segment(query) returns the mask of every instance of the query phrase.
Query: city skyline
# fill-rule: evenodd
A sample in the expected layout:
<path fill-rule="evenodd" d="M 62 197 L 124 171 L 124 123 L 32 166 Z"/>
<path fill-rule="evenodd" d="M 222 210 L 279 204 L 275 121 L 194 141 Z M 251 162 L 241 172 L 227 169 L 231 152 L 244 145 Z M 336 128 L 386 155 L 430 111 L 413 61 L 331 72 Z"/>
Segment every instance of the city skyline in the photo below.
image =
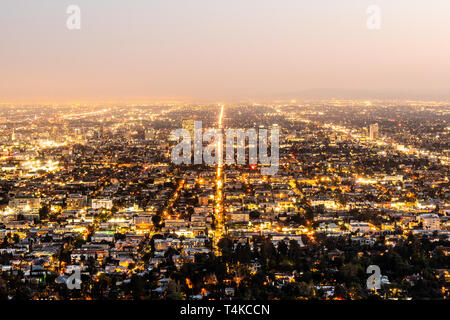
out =
<path fill-rule="evenodd" d="M 357 104 L 351 102 L 335 104 L 207 105 L 112 106 L 108 107 L 78 106 L 3 106 L 0 111 L 0 299 L 27 300 L 214 300 L 218 303 L 227 303 L 231 300 L 344 300 L 377 299 L 396 300 L 449 299 L 450 208 L 448 167 L 450 163 L 450 112 L 447 104 Z M 265 171 L 269 162 L 252 160 L 252 145 L 264 150 L 267 142 L 251 128 L 279 130 L 279 137 L 271 135 L 271 158 L 275 153 L 277 171 Z M 188 158 L 181 163 L 173 156 L 181 137 L 173 134 L 182 127 L 184 136 L 194 135 L 194 144 L 182 149 Z M 235 132 L 241 127 L 249 135 L 248 143 L 237 137 L 234 150 L 228 148 L 231 129 Z M 211 128 L 226 134 L 226 138 L 203 138 Z M 210 163 L 211 146 L 223 156 Z M 196 160 L 197 150 L 203 151 L 203 158 Z"/>

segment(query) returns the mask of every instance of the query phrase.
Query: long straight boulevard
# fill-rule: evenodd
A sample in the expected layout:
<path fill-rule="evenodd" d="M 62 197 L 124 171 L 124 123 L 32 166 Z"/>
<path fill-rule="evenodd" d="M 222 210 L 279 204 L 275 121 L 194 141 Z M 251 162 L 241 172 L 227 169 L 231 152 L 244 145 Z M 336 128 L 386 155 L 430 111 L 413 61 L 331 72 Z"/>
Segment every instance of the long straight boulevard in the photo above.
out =
<path fill-rule="evenodd" d="M 215 207 L 214 213 L 215 221 L 215 228 L 213 232 L 213 247 L 216 254 L 219 254 L 218 245 L 219 240 L 221 239 L 225 231 L 224 223 L 225 217 L 224 218 L 223 197 L 223 141 L 218 140 L 218 154 L 219 154 L 216 172 L 216 184 Z M 221 107 L 218 122 L 218 128 L 223 135 L 223 127 L 222 127 L 224 111 L 224 107 L 222 104 Z"/>

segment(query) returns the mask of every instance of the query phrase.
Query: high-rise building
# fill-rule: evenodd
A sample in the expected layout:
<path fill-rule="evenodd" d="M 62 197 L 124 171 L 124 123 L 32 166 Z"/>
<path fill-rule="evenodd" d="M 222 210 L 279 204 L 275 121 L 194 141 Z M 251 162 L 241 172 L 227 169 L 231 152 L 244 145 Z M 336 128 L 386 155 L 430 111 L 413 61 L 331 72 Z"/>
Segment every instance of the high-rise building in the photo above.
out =
<path fill-rule="evenodd" d="M 183 120 L 182 123 L 183 130 L 184 129 L 188 130 L 192 138 L 194 137 L 194 120 Z"/>
<path fill-rule="evenodd" d="M 144 138 L 146 141 L 150 141 L 154 139 L 155 138 L 154 131 L 152 129 L 149 129 L 145 130 L 144 134 Z"/>
<path fill-rule="evenodd" d="M 369 138 L 372 140 L 374 140 L 378 138 L 379 134 L 379 128 L 377 123 L 373 124 L 372 123 L 369 127 Z"/>

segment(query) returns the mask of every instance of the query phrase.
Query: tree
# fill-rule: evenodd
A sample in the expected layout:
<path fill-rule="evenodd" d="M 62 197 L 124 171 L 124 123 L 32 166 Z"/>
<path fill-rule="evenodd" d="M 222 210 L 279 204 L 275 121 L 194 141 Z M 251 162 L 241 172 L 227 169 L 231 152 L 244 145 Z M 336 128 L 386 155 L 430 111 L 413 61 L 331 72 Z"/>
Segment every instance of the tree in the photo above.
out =
<path fill-rule="evenodd" d="M 171 280 L 168 282 L 167 293 L 167 299 L 172 300 L 182 300 L 185 298 L 184 297 L 181 293 L 181 287 L 178 281 Z"/>
<path fill-rule="evenodd" d="M 231 239 L 229 238 L 223 238 L 219 240 L 218 245 L 222 253 L 222 256 L 225 261 L 230 261 L 232 257 L 233 251 L 233 243 Z"/>
<path fill-rule="evenodd" d="M 39 218 L 40 220 L 44 220 L 48 218 L 50 211 L 48 205 L 45 205 L 41 206 L 41 207 L 38 212 L 39 214 Z"/>
<path fill-rule="evenodd" d="M 119 210 L 119 209 L 115 204 L 111 209 L 111 213 L 112 215 L 116 214 Z"/>
<path fill-rule="evenodd" d="M 19 243 L 20 239 L 19 235 L 16 233 L 15 233 L 13 237 L 13 240 L 15 244 Z"/>
<path fill-rule="evenodd" d="M 121 240 L 125 240 L 126 238 L 126 234 L 120 233 L 115 233 L 114 236 L 115 241 Z"/>
<path fill-rule="evenodd" d="M 261 254 L 262 258 L 266 260 L 266 259 L 270 260 L 274 258 L 275 258 L 276 252 L 276 250 L 271 240 L 265 238 L 265 239 L 262 240 L 261 250 Z"/>
<path fill-rule="evenodd" d="M 258 219 L 260 217 L 260 213 L 257 211 L 251 211 L 249 215 L 250 219 Z"/>
<path fill-rule="evenodd" d="M 251 250 L 249 245 L 247 244 L 244 245 L 238 244 L 235 251 L 235 260 L 241 263 L 249 263 L 251 259 Z"/>
<path fill-rule="evenodd" d="M 137 300 L 142 299 L 140 298 L 144 295 L 145 289 L 145 282 L 142 276 L 133 275 L 130 282 L 130 288 L 132 292 L 133 296 L 134 299 Z"/>
<path fill-rule="evenodd" d="M 152 217 L 152 221 L 155 227 L 159 227 L 162 219 L 161 216 L 157 215 L 155 215 Z"/>
<path fill-rule="evenodd" d="M 278 249 L 278 253 L 281 255 L 286 256 L 288 251 L 288 248 L 285 242 L 284 241 L 280 241 L 278 244 L 277 249 Z"/>
<path fill-rule="evenodd" d="M 289 243 L 288 256 L 291 260 L 296 261 L 300 255 L 301 248 L 300 247 L 297 241 L 293 240 L 292 239 Z"/>

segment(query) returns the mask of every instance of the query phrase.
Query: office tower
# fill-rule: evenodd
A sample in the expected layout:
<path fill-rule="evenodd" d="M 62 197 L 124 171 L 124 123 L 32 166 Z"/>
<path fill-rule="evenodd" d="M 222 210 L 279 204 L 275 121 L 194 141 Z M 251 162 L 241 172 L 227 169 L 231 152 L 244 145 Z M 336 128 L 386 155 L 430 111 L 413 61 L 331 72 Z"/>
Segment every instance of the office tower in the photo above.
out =
<path fill-rule="evenodd" d="M 372 123 L 369 127 L 369 138 L 372 140 L 374 140 L 378 138 L 379 134 L 379 128 L 377 123 L 373 124 Z"/>
<path fill-rule="evenodd" d="M 151 129 L 147 129 L 144 134 L 145 138 L 144 136 L 145 141 L 150 141 L 154 139 L 154 131 Z"/>
<path fill-rule="evenodd" d="M 188 130 L 192 138 L 194 137 L 194 120 L 183 120 L 182 123 L 183 130 L 184 129 Z"/>

